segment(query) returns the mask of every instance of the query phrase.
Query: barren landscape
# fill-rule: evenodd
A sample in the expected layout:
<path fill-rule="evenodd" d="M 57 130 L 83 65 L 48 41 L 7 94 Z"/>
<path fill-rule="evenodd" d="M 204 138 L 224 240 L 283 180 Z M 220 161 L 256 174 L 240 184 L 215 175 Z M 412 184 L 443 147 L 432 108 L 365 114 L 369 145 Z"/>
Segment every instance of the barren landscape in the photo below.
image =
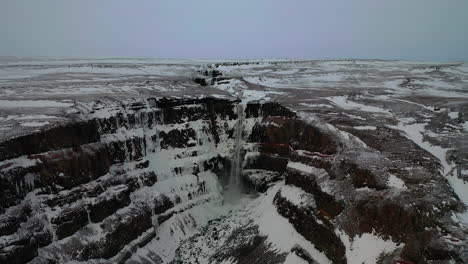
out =
<path fill-rule="evenodd" d="M 214 60 L 111 58 L 93 59 L 0 57 L 0 263 L 278 263 L 367 263 L 468 263 L 468 64 L 370 60 Z"/>

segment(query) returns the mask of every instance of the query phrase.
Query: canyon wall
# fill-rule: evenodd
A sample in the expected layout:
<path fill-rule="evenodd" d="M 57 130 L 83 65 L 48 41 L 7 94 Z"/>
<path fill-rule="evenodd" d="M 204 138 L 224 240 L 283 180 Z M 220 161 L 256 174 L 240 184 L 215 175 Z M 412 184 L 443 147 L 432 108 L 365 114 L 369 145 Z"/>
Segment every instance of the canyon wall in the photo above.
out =
<path fill-rule="evenodd" d="M 304 238 L 333 263 L 353 263 L 347 254 L 351 241 L 367 234 L 377 234 L 397 246 L 379 257 L 379 263 L 400 259 L 413 263 L 431 263 L 453 260 L 461 264 L 466 258 L 466 248 L 459 238 L 464 236 L 450 218 L 451 212 L 464 209 L 447 183 L 434 168 L 414 164 L 409 160 L 390 160 L 352 135 L 293 111 L 277 103 L 260 103 L 210 98 L 194 99 L 147 99 L 111 103 L 95 102 L 83 118 L 30 134 L 8 139 L 0 143 L 1 182 L 0 187 L 0 260 L 4 263 L 64 263 L 73 261 L 91 263 L 136 263 L 131 260 L 133 253 L 158 238 L 158 227 L 185 212 L 209 204 L 224 204 L 223 192 L 235 182 L 241 193 L 263 193 L 278 185 L 272 203 L 278 213 Z M 232 247 L 219 249 L 217 254 L 210 256 L 212 261 L 219 262 L 233 257 L 241 263 L 258 263 L 259 255 L 272 260 L 268 263 L 282 263 L 285 257 L 269 247 L 266 237 L 258 234 L 258 226 L 246 226 L 235 234 L 225 234 L 231 238 Z M 294 253 L 311 263 L 317 262 L 300 247 L 294 247 Z M 196 249 L 176 252 L 176 263 L 192 263 L 183 256 Z M 219 219 L 207 225 L 206 235 L 213 235 L 220 230 L 212 227 Z M 155 253 L 151 260 L 157 264 L 162 258 Z M 250 236 L 250 242 L 234 242 Z M 447 236 L 454 242 L 447 246 Z M 191 242 L 184 241 L 181 249 Z"/>

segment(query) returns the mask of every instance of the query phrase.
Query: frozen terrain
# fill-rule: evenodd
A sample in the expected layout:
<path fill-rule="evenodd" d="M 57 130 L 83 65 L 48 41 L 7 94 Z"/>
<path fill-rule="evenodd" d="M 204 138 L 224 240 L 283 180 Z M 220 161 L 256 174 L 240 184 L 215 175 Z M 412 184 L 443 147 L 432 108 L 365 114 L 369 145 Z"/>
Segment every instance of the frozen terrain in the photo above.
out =
<path fill-rule="evenodd" d="M 468 263 L 468 63 L 425 63 L 404 61 L 342 60 L 304 61 L 280 60 L 218 61 L 202 60 L 17 58 L 0 58 L 0 263 L 349 263 Z"/>

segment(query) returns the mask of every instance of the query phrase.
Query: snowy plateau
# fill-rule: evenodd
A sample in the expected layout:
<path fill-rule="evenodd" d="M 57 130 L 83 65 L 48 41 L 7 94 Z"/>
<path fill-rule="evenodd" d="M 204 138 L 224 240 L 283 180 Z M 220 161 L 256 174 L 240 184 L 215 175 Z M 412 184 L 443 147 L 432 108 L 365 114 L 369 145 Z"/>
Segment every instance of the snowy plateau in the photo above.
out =
<path fill-rule="evenodd" d="M 273 264 L 287 263 L 379 264 L 468 263 L 468 64 L 365 60 L 331 60 L 309 61 L 281 60 L 222 60 L 31 58 L 1 57 L 0 62 L 0 263 L 54 264 L 59 263 L 124 263 Z"/>

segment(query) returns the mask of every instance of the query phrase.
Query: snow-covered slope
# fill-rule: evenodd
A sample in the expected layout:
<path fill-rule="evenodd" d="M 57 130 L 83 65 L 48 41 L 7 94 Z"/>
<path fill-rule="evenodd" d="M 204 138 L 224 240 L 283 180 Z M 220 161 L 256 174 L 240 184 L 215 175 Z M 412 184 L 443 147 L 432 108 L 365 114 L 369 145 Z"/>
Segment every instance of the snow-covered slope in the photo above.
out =
<path fill-rule="evenodd" d="M 0 263 L 353 263 L 467 263 L 468 238 L 468 144 L 468 66 L 462 63 L 440 64 L 397 61 L 295 61 L 289 60 L 225 61 L 135 59 L 2 58 L 0 62 Z"/>

